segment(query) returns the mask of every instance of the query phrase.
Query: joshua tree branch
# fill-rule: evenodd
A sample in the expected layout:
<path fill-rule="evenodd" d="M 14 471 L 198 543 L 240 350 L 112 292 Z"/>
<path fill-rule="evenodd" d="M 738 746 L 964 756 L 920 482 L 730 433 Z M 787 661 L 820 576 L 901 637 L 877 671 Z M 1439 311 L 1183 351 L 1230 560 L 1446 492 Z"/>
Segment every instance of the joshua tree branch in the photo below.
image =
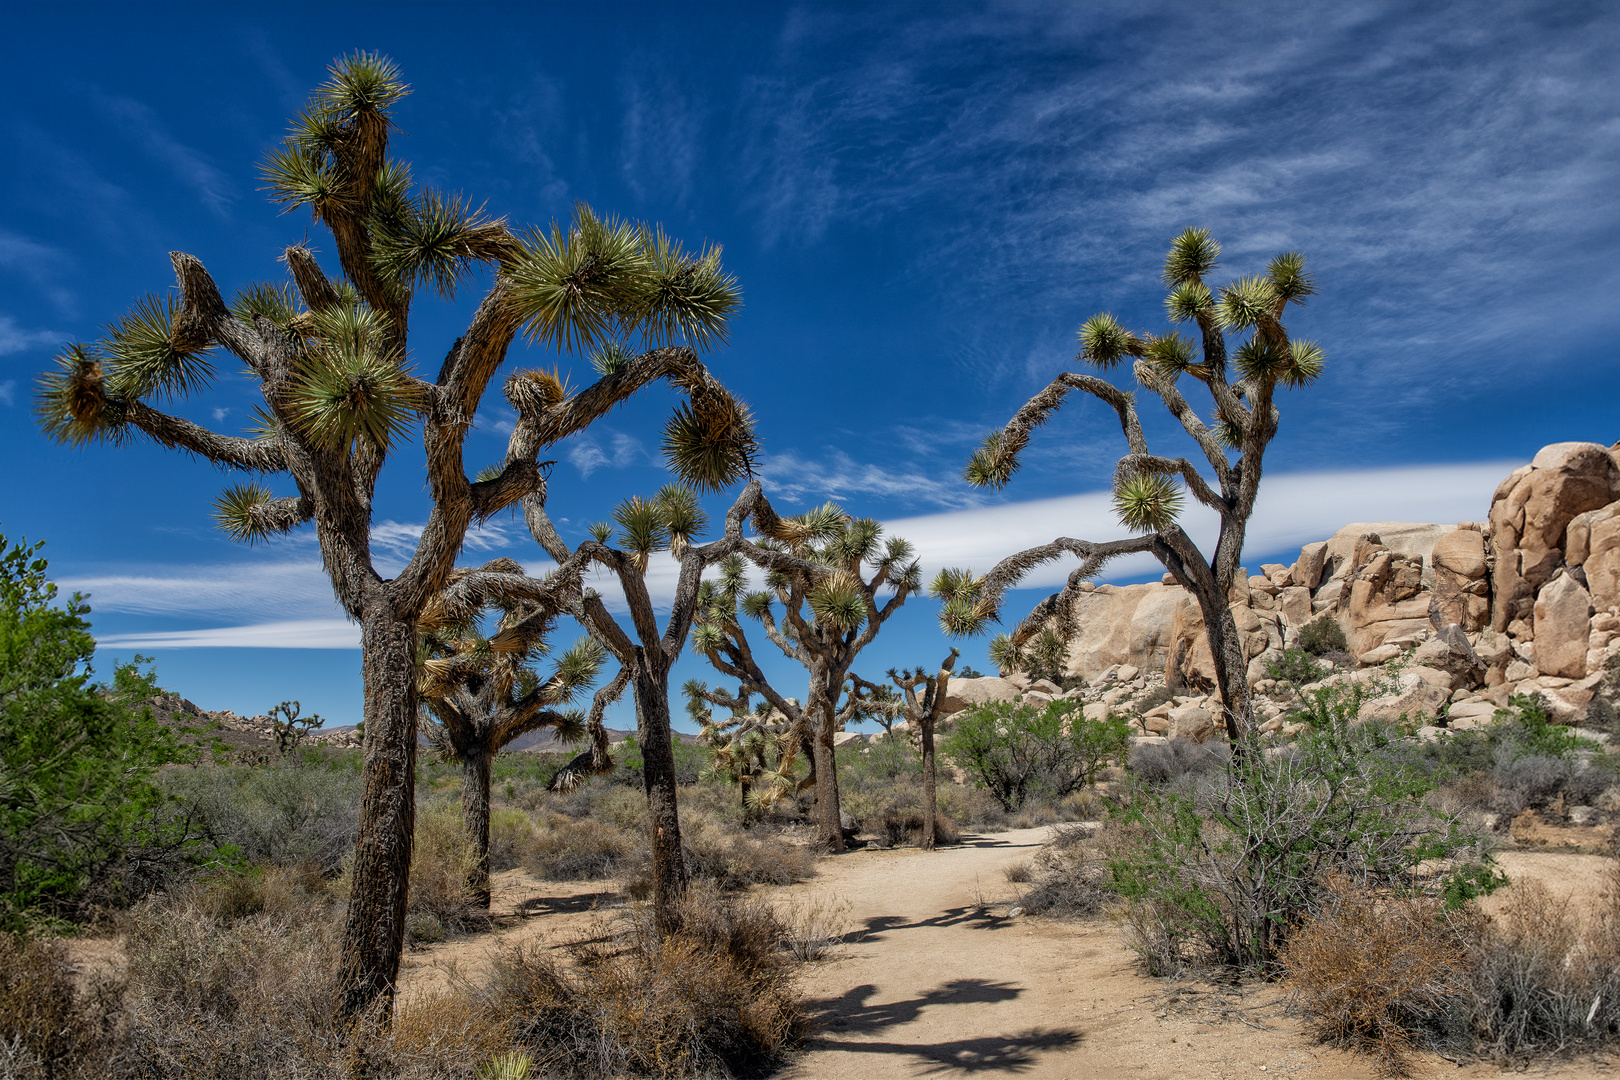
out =
<path fill-rule="evenodd" d="M 216 464 L 246 471 L 264 473 L 288 471 L 288 461 L 279 440 L 262 440 L 220 435 L 188 420 L 159 411 L 141 401 L 133 400 L 125 405 L 125 421 L 165 447 L 182 449 L 203 457 Z"/>

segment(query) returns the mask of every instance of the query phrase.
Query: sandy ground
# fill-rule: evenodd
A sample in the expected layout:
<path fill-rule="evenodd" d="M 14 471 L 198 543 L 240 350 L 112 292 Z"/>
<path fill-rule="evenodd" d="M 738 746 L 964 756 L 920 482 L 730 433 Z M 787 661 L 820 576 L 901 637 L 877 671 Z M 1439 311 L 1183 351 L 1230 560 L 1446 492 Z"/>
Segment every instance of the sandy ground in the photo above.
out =
<path fill-rule="evenodd" d="M 1222 1078 L 1284 1075 L 1335 1080 L 1376 1077 L 1371 1060 L 1313 1044 L 1284 1009 L 1276 987 L 1223 987 L 1195 981 L 1176 983 L 1142 977 L 1115 926 L 1105 919 L 1072 921 L 1010 916 L 1020 888 L 1006 881 L 1005 867 L 1031 858 L 1049 831 L 1037 829 L 967 837 L 963 845 L 928 853 L 912 850 L 859 851 L 820 861 L 816 879 L 765 894 L 784 905 L 838 912 L 849 938 L 825 960 L 806 966 L 802 988 L 812 1028 L 804 1051 L 779 1075 L 784 1080 L 851 1080 L 976 1075 L 1030 1078 Z M 504 946 L 537 944 L 557 948 L 605 933 L 619 898 L 611 882 L 547 883 L 514 871 L 495 876 L 493 932 L 406 951 L 401 973 L 401 1002 L 420 1001 L 461 976 L 476 978 Z M 1510 877 L 1542 879 L 1555 896 L 1569 896 L 1579 908 L 1601 888 L 1613 861 L 1599 856 L 1548 852 L 1505 851 L 1499 856 Z M 1529 1068 L 1528 1076 L 1620 1079 L 1620 1061 L 1594 1058 Z M 117 969 L 121 950 L 113 939 L 79 939 L 68 944 L 83 971 Z M 1423 1058 L 1415 1070 L 1420 1077 L 1484 1077 L 1501 1075 L 1491 1066 Z"/>

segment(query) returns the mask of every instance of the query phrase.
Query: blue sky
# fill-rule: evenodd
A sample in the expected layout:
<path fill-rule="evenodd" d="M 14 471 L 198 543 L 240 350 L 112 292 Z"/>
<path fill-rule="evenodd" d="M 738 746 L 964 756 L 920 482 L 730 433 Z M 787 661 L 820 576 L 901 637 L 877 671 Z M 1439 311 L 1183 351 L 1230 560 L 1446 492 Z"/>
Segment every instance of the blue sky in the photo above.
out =
<path fill-rule="evenodd" d="M 1280 560 L 1347 521 L 1481 519 L 1497 479 L 1549 441 L 1616 439 L 1620 262 L 1620 9 L 1603 3 L 1408 3 L 632 5 L 279 5 L 273 17 L 252 6 L 7 5 L 8 63 L 0 73 L 6 160 L 0 194 L 0 531 L 45 541 L 56 577 L 90 593 L 103 658 L 154 652 L 162 681 L 206 707 L 256 713 L 287 697 L 342 724 L 359 719 L 358 659 L 306 536 L 246 550 L 211 529 L 210 504 L 226 478 L 209 466 L 147 446 L 61 449 L 40 437 L 30 415 L 33 380 L 67 340 L 91 340 L 139 294 L 169 289 L 168 250 L 197 254 L 226 289 L 278 276 L 277 253 L 307 235 L 330 256 L 328 238 L 265 202 L 254 169 L 334 56 L 361 48 L 392 55 L 415 90 L 399 109 L 395 150 L 424 182 L 469 194 L 520 225 L 566 215 L 574 201 L 664 224 L 690 244 L 718 241 L 745 294 L 730 343 L 707 360 L 757 412 L 767 487 L 790 510 L 834 498 L 919 543 L 928 574 L 948 563 L 984 569 L 1013 549 L 1059 536 L 1114 536 L 1103 493 L 1121 442 L 1109 414 L 1077 399 L 1040 434 L 1008 491 L 986 496 L 959 480 L 967 452 L 1072 359 L 1079 322 L 1104 309 L 1141 328 L 1162 327 L 1157 269 L 1169 237 L 1191 224 L 1214 229 L 1234 277 L 1293 247 L 1309 254 L 1322 290 L 1290 325 L 1325 346 L 1330 367 L 1317 387 L 1287 394 L 1247 563 Z M 550 507 L 575 537 L 627 495 L 659 486 L 658 428 L 673 399 L 655 390 L 559 451 Z M 402 552 L 427 514 L 419 456 L 397 455 L 379 496 L 377 550 Z M 937 662 L 946 650 L 927 598 L 915 598 L 871 649 L 864 671 Z M 433 368 L 477 299 L 471 292 L 452 305 L 421 298 L 412 314 L 416 363 Z M 178 408 L 227 432 L 247 422 L 253 388 L 227 365 L 217 386 Z M 470 538 L 466 557 L 542 561 L 516 519 L 500 518 Z M 499 459 L 504 405 L 490 397 L 468 460 Z M 1150 439 L 1180 453 L 1165 418 L 1148 414 Z M 511 365 L 550 364 L 554 357 L 516 347 Z M 1151 567 L 1120 564 L 1117 580 L 1141 579 Z M 688 656 L 676 679 L 704 674 Z"/>

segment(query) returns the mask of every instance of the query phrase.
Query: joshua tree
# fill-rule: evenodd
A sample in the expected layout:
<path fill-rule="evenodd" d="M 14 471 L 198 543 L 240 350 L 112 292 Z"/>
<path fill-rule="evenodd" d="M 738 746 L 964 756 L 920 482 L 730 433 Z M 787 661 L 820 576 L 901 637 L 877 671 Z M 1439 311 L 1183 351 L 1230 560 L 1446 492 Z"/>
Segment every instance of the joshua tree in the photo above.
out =
<path fill-rule="evenodd" d="M 631 632 L 627 633 L 593 590 L 577 598 L 570 611 L 628 672 L 635 703 L 649 815 L 656 920 L 666 931 L 676 928 L 678 901 L 687 881 L 680 833 L 669 702 L 669 672 L 684 646 L 696 610 L 703 569 L 748 545 L 742 534 L 742 523 L 752 516 L 756 530 L 770 537 L 783 531 L 755 479 L 750 482 L 726 515 L 723 537 L 699 547 L 691 542 L 707 528 L 708 519 L 691 487 L 669 484 L 652 499 L 633 497 L 615 509 L 615 524 L 599 523 L 591 527 L 591 538 L 570 549 L 551 522 L 541 497 L 524 499 L 527 525 L 538 543 L 562 565 L 584 558 L 616 575 L 629 609 Z M 679 561 L 680 571 L 664 629 L 660 631 L 646 576 L 651 555 L 666 550 Z M 761 553 L 767 561 L 786 561 L 772 553 Z M 616 531 L 618 547 L 610 546 Z"/>
<path fill-rule="evenodd" d="M 1197 600 L 1204 618 L 1228 735 L 1236 748 L 1254 727 L 1245 656 L 1228 600 L 1239 566 L 1245 533 L 1258 494 L 1264 453 L 1279 427 L 1275 390 L 1309 385 L 1325 366 L 1322 350 L 1313 342 L 1291 340 L 1281 321 L 1288 304 L 1302 304 L 1315 290 L 1300 253 L 1285 253 L 1272 259 L 1264 275 L 1241 278 L 1212 293 L 1204 278 L 1216 267 L 1220 248 L 1205 229 L 1188 229 L 1173 240 L 1164 265 L 1165 306 L 1171 321 L 1196 325 L 1199 337 L 1130 332 L 1110 314 L 1095 315 L 1080 327 L 1080 360 L 1106 372 L 1131 357 L 1136 385 L 1158 397 L 1201 451 L 1215 480 L 1210 483 L 1190 460 L 1150 454 L 1132 393 L 1093 376 L 1064 372 L 1025 405 L 971 457 L 964 474 L 971 485 L 1001 488 L 1011 479 L 1034 429 L 1049 419 L 1072 389 L 1099 397 L 1117 413 L 1129 451 L 1117 464 L 1113 484 L 1115 510 L 1124 524 L 1141 536 L 1103 543 L 1065 538 L 1006 557 L 981 579 L 963 571 L 945 571 L 933 583 L 945 601 L 939 616 L 948 635 L 978 634 L 997 614 L 1006 592 L 1036 566 L 1071 553 L 1082 560 L 1062 590 L 1043 601 L 1014 630 L 1007 645 L 1015 652 L 1052 622 L 1067 636 L 1078 586 L 1118 555 L 1150 551 Z M 1177 480 L 1220 519 L 1219 537 L 1208 560 L 1176 522 L 1183 498 Z M 1204 386 L 1214 403 L 1213 419 L 1206 424 L 1182 395 L 1177 383 L 1184 374 Z M 1230 360 L 1240 378 L 1228 382 L 1228 334 L 1247 334 Z"/>
<path fill-rule="evenodd" d="M 746 566 L 741 558 L 726 561 L 702 611 L 694 644 L 719 671 L 739 681 L 745 694 L 760 693 L 810 737 L 815 781 L 818 844 L 831 853 L 844 850 L 834 740 L 843 723 L 858 712 L 856 694 L 840 704 L 851 664 L 920 583 L 920 568 L 909 542 L 895 536 L 883 541 L 881 525 L 870 519 L 855 520 L 831 503 L 804 514 L 781 520 L 781 531 L 743 549 L 740 553 L 767 570 L 766 590 L 744 594 Z M 809 685 L 802 708 L 779 692 L 759 669 L 737 613 L 760 622 L 768 639 L 787 657 L 797 661 L 809 672 Z M 784 608 L 780 627 L 772 613 L 773 600 Z M 880 605 L 876 594 L 887 587 L 894 594 Z M 861 576 L 863 562 L 871 568 L 870 578 Z"/>
<path fill-rule="evenodd" d="M 740 691 L 736 696 L 697 680 L 690 680 L 683 686 L 689 716 L 700 725 L 699 742 L 711 751 L 710 774 L 737 782 L 745 818 L 785 797 L 813 784 L 813 776 L 796 782 L 792 774 L 804 736 L 797 726 L 767 704 L 758 714 L 751 710 L 751 696 Z M 730 709 L 729 718 L 716 720 L 712 708 L 716 705 Z"/>
<path fill-rule="evenodd" d="M 739 294 L 713 248 L 691 256 L 660 231 L 599 217 L 581 204 L 571 225 L 518 234 L 457 197 L 414 186 L 408 166 L 387 156 L 392 108 L 409 92 L 391 61 L 361 53 L 337 62 L 263 172 L 273 198 L 291 209 L 306 207 L 330 232 L 339 273 L 332 277 L 302 243 L 284 251 L 293 285 L 248 284 L 229 305 L 197 258 L 171 252 L 180 298 L 147 297 L 96 346 L 72 346 L 42 381 L 37 412 L 46 432 L 69 445 L 149 439 L 242 473 L 285 477 L 284 495 L 253 481 L 228 488 L 216 504 L 220 525 L 250 544 L 312 522 L 337 600 L 361 628 L 364 693 L 364 785 L 351 891 L 338 964 L 344 1013 L 391 1005 L 405 923 L 417 738 L 414 663 L 416 619 L 449 579 L 469 525 L 525 498 L 544 497 L 538 452 L 585 427 L 653 380 L 667 379 L 689 399 L 672 418 L 666 442 L 678 473 L 703 482 L 729 483 L 745 474 L 752 438 L 745 415 L 689 349 L 721 340 Z M 518 418 L 496 474 L 474 483 L 464 469 L 464 443 L 486 389 L 520 329 L 543 346 L 569 351 L 615 343 L 614 361 L 598 382 L 570 397 L 555 373 L 517 372 L 504 387 Z M 377 478 L 393 447 L 420 437 L 432 509 L 409 564 L 391 579 L 373 565 L 369 540 Z M 247 438 L 222 435 L 157 407 L 210 383 L 218 348 L 246 365 L 264 395 L 258 430 Z M 431 382 L 410 371 L 408 318 L 417 289 L 450 295 L 480 267 L 487 268 L 489 288 Z M 559 605 L 578 584 L 583 560 L 563 565 L 548 583 L 505 572 L 474 573 L 457 584 L 464 593 Z M 645 342 L 651 351 L 631 359 L 625 341 Z"/>
<path fill-rule="evenodd" d="M 869 682 L 856 675 L 850 675 L 855 689 L 871 702 L 871 708 L 888 716 L 903 716 L 912 726 L 919 741 L 923 767 L 924 797 L 924 825 L 921 845 L 926 851 L 935 848 L 937 833 L 937 812 L 935 742 L 936 727 L 947 696 L 949 681 L 960 651 L 953 648 L 936 673 L 931 674 L 921 667 L 909 670 L 890 669 L 886 675 L 902 697 L 897 701 L 889 687 Z M 885 724 L 886 730 L 892 739 L 892 724 Z"/>
<path fill-rule="evenodd" d="M 301 715 L 301 702 L 295 700 L 282 702 L 270 710 L 269 716 L 280 756 L 285 757 L 292 755 L 307 736 L 324 725 L 325 719 L 316 714 Z"/>
<path fill-rule="evenodd" d="M 570 704 L 598 677 L 607 655 L 591 637 L 582 638 L 558 658 L 550 675 L 543 678 L 537 664 L 548 652 L 547 640 L 554 627 L 556 614 L 546 606 L 520 601 L 496 601 L 470 616 L 456 607 L 430 604 L 418 622 L 418 696 L 426 711 L 426 736 L 448 759 L 460 762 L 463 772 L 461 798 L 465 830 L 477 856 L 467 884 L 476 904 L 489 907 L 489 846 L 491 767 L 494 756 L 518 737 L 541 728 L 551 727 L 563 742 L 576 742 L 590 736 L 594 747 L 606 738 L 601 726 L 603 711 L 621 693 L 627 677 L 623 672 L 595 696 L 589 715 L 561 708 Z M 522 573 L 517 563 L 502 558 L 479 568 L 483 572 Z M 489 636 L 481 631 L 489 606 L 500 611 Z M 459 570 L 452 575 L 452 585 L 469 571 Z"/>

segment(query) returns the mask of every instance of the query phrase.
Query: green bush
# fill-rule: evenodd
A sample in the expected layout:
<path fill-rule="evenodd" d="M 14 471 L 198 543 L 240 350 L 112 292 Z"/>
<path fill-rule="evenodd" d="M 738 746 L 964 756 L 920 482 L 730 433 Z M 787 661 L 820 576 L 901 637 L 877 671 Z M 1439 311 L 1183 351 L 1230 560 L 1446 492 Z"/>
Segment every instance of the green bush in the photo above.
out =
<path fill-rule="evenodd" d="M 343 766 L 325 767 L 311 761 L 303 766 L 284 763 L 259 766 L 224 766 L 171 771 L 162 778 L 162 786 L 198 827 L 217 844 L 234 848 L 248 863 L 286 865 L 313 861 L 327 873 L 335 873 L 352 846 L 357 829 L 361 789 L 360 775 Z"/>
<path fill-rule="evenodd" d="M 1268 678 L 1288 683 L 1298 689 L 1319 681 L 1329 674 L 1329 670 L 1316 662 L 1312 657 L 1312 653 L 1302 648 L 1288 650 L 1284 652 L 1279 660 L 1267 663 Z"/>
<path fill-rule="evenodd" d="M 212 855 L 182 817 L 172 814 L 154 780 L 161 766 L 190 760 L 197 751 L 154 719 L 143 703 L 160 693 L 143 657 L 116 666 L 111 686 L 93 685 L 90 661 L 95 649 L 82 596 L 60 602 L 37 546 L 12 545 L 0 534 L 0 921 L 15 928 L 33 916 L 74 917 L 90 904 L 132 900 Z"/>
<path fill-rule="evenodd" d="M 1302 627 L 1299 634 L 1299 648 L 1305 652 L 1314 656 L 1321 656 L 1326 653 L 1346 651 L 1349 645 L 1343 630 L 1335 618 L 1330 614 L 1324 613 Z"/>
<path fill-rule="evenodd" d="M 1010 813 L 1018 811 L 1032 795 L 1052 802 L 1093 781 L 1102 764 L 1122 754 L 1128 742 L 1128 723 L 1118 715 L 1099 722 L 1084 719 L 1079 701 L 1053 701 L 1040 711 L 1028 705 L 997 703 L 976 706 L 958 715 L 942 749 L 947 758 L 975 778 Z"/>
<path fill-rule="evenodd" d="M 1268 753 L 1253 745 L 1235 759 L 1226 777 L 1191 794 L 1144 785 L 1133 790 L 1129 804 L 1114 818 L 1109 885 L 1129 901 L 1132 943 L 1154 973 L 1166 973 L 1196 962 L 1263 971 L 1274 969 L 1292 927 L 1318 909 L 1332 874 L 1377 886 L 1416 888 L 1419 863 L 1450 859 L 1447 879 L 1427 886 L 1458 903 L 1500 881 L 1460 818 L 1427 805 L 1434 778 L 1396 745 L 1387 726 L 1354 723 L 1362 698 L 1360 691 L 1326 687 L 1309 693 L 1305 711 L 1314 728 L 1292 748 Z"/>

